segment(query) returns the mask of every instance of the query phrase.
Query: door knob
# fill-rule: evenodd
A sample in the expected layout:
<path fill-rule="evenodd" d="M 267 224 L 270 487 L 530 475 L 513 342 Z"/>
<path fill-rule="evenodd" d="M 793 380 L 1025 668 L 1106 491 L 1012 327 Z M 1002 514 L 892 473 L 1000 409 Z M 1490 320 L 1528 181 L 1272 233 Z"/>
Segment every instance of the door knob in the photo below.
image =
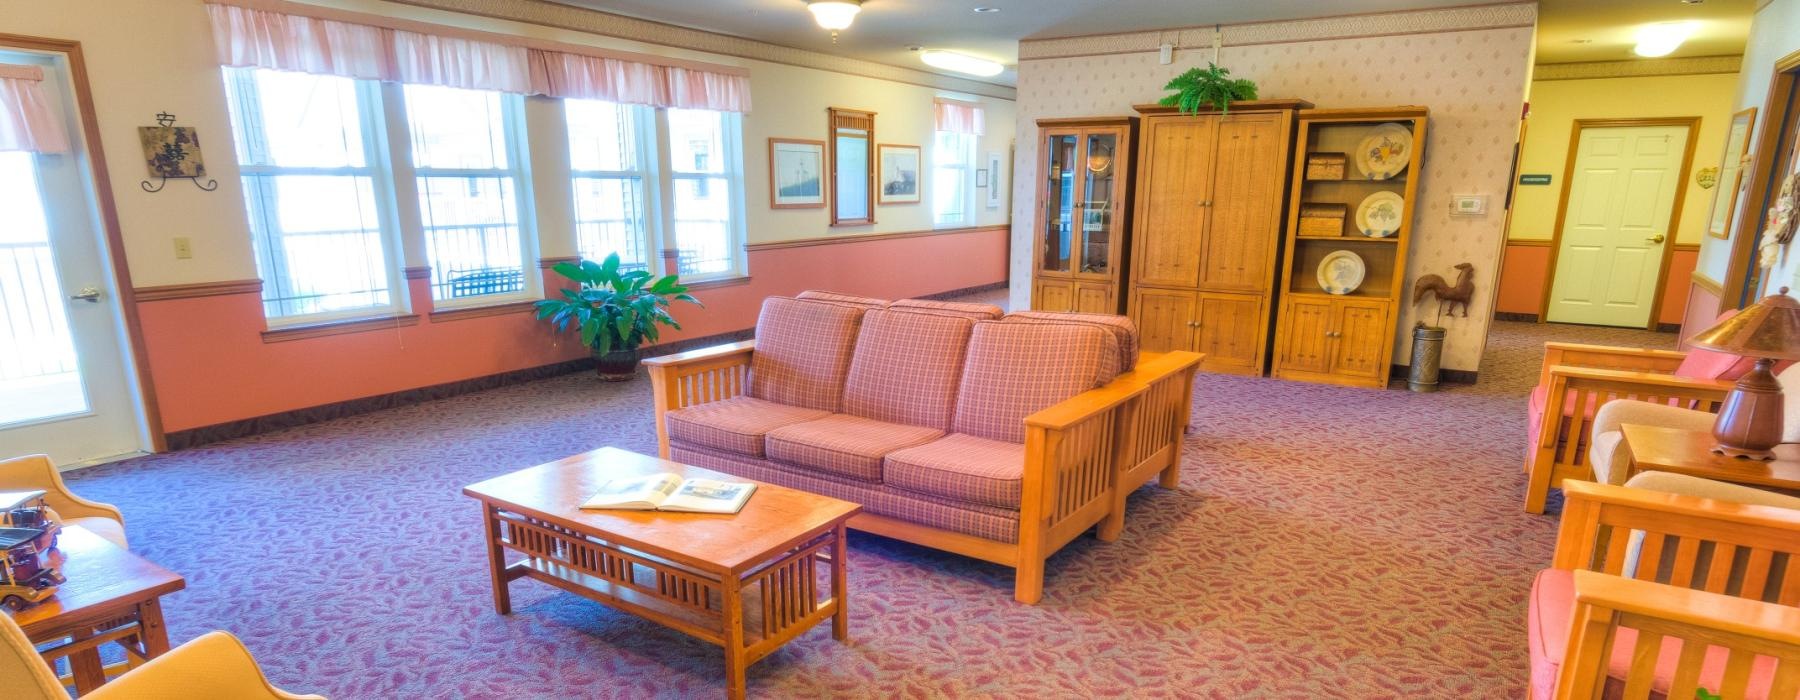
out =
<path fill-rule="evenodd" d="M 76 300 L 85 301 L 91 303 L 98 303 L 101 295 L 101 290 L 95 286 L 87 286 L 82 288 L 75 294 L 69 296 L 69 300 Z"/>
<path fill-rule="evenodd" d="M 1665 234 L 1658 233 L 1646 239 L 1648 241 L 1652 243 L 1659 244 L 1665 241 Z"/>

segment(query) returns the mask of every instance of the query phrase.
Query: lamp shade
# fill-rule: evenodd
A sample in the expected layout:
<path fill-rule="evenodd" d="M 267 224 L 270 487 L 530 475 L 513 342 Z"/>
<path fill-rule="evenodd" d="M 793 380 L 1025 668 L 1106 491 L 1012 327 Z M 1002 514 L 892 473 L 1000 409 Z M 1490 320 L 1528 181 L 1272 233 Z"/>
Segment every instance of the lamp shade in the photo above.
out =
<path fill-rule="evenodd" d="M 1800 360 L 1800 302 L 1787 295 L 1788 288 L 1782 287 L 1779 293 L 1767 296 L 1713 327 L 1691 338 L 1690 342 L 1699 347 L 1749 357 L 1794 360 Z"/>

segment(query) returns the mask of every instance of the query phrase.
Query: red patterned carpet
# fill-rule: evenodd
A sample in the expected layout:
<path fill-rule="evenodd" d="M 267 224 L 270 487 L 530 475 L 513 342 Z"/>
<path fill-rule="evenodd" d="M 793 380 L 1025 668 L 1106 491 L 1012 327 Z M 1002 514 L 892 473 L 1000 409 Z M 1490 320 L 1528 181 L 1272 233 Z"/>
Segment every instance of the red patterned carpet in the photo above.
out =
<path fill-rule="evenodd" d="M 852 534 L 852 643 L 838 644 L 818 628 L 749 670 L 752 697 L 1521 697 L 1526 673 L 1524 598 L 1532 572 L 1549 561 L 1556 519 L 1521 512 L 1524 399 L 1547 338 L 1669 347 L 1669 334 L 1497 323 L 1477 385 L 1424 396 L 1202 374 L 1180 491 L 1145 489 L 1132 497 L 1125 536 L 1111 545 L 1084 537 L 1051 560 L 1044 602 L 1033 608 L 1012 602 L 1008 569 L 880 538 Z M 512 617 L 492 613 L 474 503 L 458 494 L 466 483 L 603 445 L 654 451 L 647 381 L 616 385 L 572 375 L 71 473 L 76 490 L 123 507 L 135 549 L 188 577 L 189 589 L 165 600 L 174 641 L 222 628 L 243 637 L 277 685 L 339 698 L 716 697 L 723 663 L 717 649 L 546 586 L 516 583 Z"/>

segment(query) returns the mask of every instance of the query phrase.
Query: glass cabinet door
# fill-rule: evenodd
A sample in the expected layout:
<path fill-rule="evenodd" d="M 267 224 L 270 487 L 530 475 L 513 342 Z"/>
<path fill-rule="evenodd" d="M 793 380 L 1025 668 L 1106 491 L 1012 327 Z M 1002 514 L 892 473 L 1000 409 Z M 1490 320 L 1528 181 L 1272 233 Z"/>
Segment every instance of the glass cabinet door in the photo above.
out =
<path fill-rule="evenodd" d="M 1113 234 L 1113 221 L 1118 214 L 1117 207 L 1122 206 L 1115 189 L 1117 178 L 1116 158 L 1119 138 L 1117 133 L 1088 133 L 1085 138 L 1084 155 L 1079 174 L 1083 180 L 1082 195 L 1084 201 L 1079 203 L 1081 241 L 1079 250 L 1080 262 L 1079 273 L 1108 274 L 1112 272 L 1111 246 Z"/>
<path fill-rule="evenodd" d="M 1047 137 L 1046 147 L 1047 161 L 1044 165 L 1042 202 L 1044 229 L 1040 231 L 1042 251 L 1040 271 L 1070 273 L 1075 244 L 1076 214 L 1075 171 L 1081 168 L 1078 162 L 1079 140 L 1077 134 L 1052 134 Z"/>

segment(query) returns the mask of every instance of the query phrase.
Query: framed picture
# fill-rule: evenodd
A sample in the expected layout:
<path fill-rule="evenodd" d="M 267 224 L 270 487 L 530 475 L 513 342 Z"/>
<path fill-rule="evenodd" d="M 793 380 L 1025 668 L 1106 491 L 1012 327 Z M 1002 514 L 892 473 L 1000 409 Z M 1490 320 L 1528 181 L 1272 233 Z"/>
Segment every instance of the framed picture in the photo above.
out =
<path fill-rule="evenodd" d="M 1110 202 L 1104 201 L 1091 201 L 1085 203 L 1082 208 L 1083 222 L 1083 232 L 1096 232 L 1105 230 L 1107 221 L 1107 209 Z"/>
<path fill-rule="evenodd" d="M 1718 169 L 1707 231 L 1708 235 L 1722 239 L 1729 238 L 1732 219 L 1737 208 L 1738 196 L 1742 187 L 1743 162 L 1748 152 L 1757 109 L 1750 107 L 1734 115 L 1727 132 L 1725 146 Z"/>
<path fill-rule="evenodd" d="M 988 187 L 986 205 L 988 209 L 995 209 L 1000 206 L 1003 187 L 1001 175 L 1002 171 L 1002 155 L 998 152 L 988 152 L 986 156 L 988 179 Z"/>
<path fill-rule="evenodd" d="M 197 178 L 205 176 L 203 157 L 194 127 L 163 125 L 152 127 L 139 127 L 140 139 L 148 171 L 152 177 L 171 178 Z"/>
<path fill-rule="evenodd" d="M 770 207 L 776 209 L 823 208 L 826 202 L 823 175 L 825 142 L 816 140 L 769 138 L 769 155 Z"/>
<path fill-rule="evenodd" d="M 909 145 L 881 144 L 878 148 L 879 157 L 878 204 L 904 204 L 917 203 L 922 200 L 921 172 L 921 147 Z"/>

